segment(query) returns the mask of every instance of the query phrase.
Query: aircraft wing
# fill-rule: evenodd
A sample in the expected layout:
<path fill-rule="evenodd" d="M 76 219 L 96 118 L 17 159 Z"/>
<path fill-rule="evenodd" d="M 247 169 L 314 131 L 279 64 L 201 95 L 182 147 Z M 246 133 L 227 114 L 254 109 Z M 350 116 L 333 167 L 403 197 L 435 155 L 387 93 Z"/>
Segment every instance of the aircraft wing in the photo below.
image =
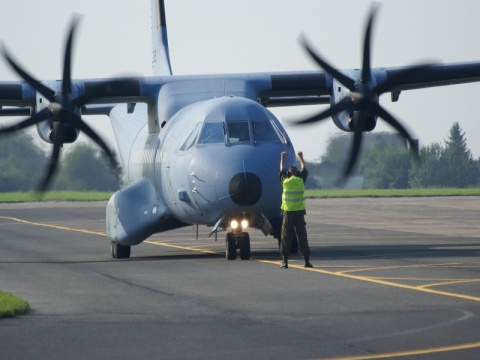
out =
<path fill-rule="evenodd" d="M 334 80 L 331 75 L 323 71 L 300 71 L 298 72 L 286 72 L 212 75 L 189 76 L 149 77 L 71 80 L 77 94 L 85 97 L 89 104 L 108 104 L 138 102 L 154 103 L 162 86 L 171 83 L 197 83 L 199 87 L 212 81 L 243 81 L 253 90 L 252 95 L 257 97 L 258 101 L 268 107 L 283 106 L 292 106 L 330 103 L 330 98 L 333 92 Z M 372 68 L 372 76 L 379 82 L 395 78 L 396 84 L 390 88 L 390 92 L 394 92 L 475 82 L 480 81 L 480 62 L 471 62 L 467 63 L 433 64 L 420 70 L 413 76 L 402 78 L 401 74 L 410 67 Z M 28 115 L 30 113 L 24 108 L 36 108 L 38 98 L 37 91 L 25 81 L 0 81 L 0 116 Z M 358 70 L 348 69 L 339 72 L 349 74 L 355 74 Z M 53 84 L 54 89 L 56 81 L 44 81 L 48 86 Z"/>
<path fill-rule="evenodd" d="M 394 86 L 392 90 L 396 91 L 411 90 L 424 88 L 460 84 L 475 82 L 480 81 L 480 62 L 471 62 L 467 63 L 457 63 L 432 65 L 417 73 L 415 79 L 410 79 L 407 81 L 403 81 L 400 77 L 396 86 Z M 396 77 L 403 70 L 400 68 L 392 68 L 390 69 L 384 69 L 387 77 Z"/>
<path fill-rule="evenodd" d="M 112 79 L 74 80 L 72 80 L 73 91 L 77 98 L 81 98 L 81 101 L 87 103 L 118 103 L 127 102 L 133 99 L 142 100 L 141 90 L 144 79 L 140 78 L 114 78 Z M 36 89 L 26 81 L 12 81 L 4 82 L 0 81 L 0 106 L 2 107 L 0 114 L 6 115 L 4 107 L 15 107 L 20 108 L 29 107 L 33 108 L 38 106 L 39 98 L 46 98 L 46 95 L 38 94 Z M 60 91 L 60 86 L 58 81 L 41 81 L 45 86 L 53 91 Z"/>
<path fill-rule="evenodd" d="M 330 98 L 333 92 L 334 80 L 328 73 L 315 71 L 317 72 L 279 73 L 267 74 L 270 80 L 271 87 L 259 94 L 259 99 L 268 107 L 280 106 L 309 105 L 330 103 Z M 469 83 L 480 81 L 480 62 L 440 64 L 427 65 L 416 72 L 415 76 L 401 76 L 411 67 L 372 68 L 372 75 L 378 83 L 394 79 L 395 84 L 389 89 L 393 97 L 398 96 L 399 91 L 413 90 L 425 88 Z M 352 74 L 359 73 L 358 69 L 338 70 L 343 73 Z"/>

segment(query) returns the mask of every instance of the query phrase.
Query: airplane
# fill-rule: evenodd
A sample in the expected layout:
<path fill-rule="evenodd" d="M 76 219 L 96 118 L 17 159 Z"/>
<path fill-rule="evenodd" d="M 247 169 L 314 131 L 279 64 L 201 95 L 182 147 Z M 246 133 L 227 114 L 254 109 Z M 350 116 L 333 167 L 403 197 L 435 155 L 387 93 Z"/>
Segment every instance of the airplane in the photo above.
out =
<path fill-rule="evenodd" d="M 117 175 L 123 170 L 124 187 L 111 196 L 106 209 L 106 232 L 111 244 L 111 256 L 117 260 L 131 257 L 131 246 L 137 245 L 152 235 L 186 226 L 209 226 L 216 240 L 219 231 L 225 231 L 225 255 L 227 260 L 235 260 L 239 252 L 241 260 L 249 260 L 251 253 L 249 230 L 257 230 L 278 240 L 282 218 L 280 208 L 282 189 L 278 176 L 281 152 L 287 152 L 286 164 L 296 163 L 296 152 L 285 128 L 268 108 L 317 104 L 331 104 L 328 109 L 295 123 L 299 126 L 329 119 L 340 129 L 354 134 L 350 157 L 342 175 L 343 180 L 348 177 L 357 161 L 363 133 L 374 130 L 380 117 L 406 139 L 414 155 L 418 155 L 418 144 L 400 122 L 379 103 L 380 95 L 390 93 L 392 101 L 399 101 L 400 92 L 430 87 L 476 82 L 480 80 L 480 62 L 441 64 L 421 64 L 407 67 L 371 68 L 371 39 L 377 8 L 373 6 L 368 18 L 364 36 L 362 65 L 360 69 L 339 70 L 326 61 L 304 35 L 301 42 L 307 53 L 319 66 L 319 70 L 179 76 L 173 74 L 169 53 L 165 0 L 151 0 L 154 76 L 80 79 L 71 78 L 72 51 L 78 19 L 72 21 L 68 34 L 61 80 L 37 80 L 15 60 L 4 45 L 3 52 L 6 61 L 23 81 L 0 81 L 0 115 L 28 117 L 20 122 L 0 128 L 0 136 L 35 125 L 41 139 L 53 145 L 49 163 L 37 189 L 41 193 L 47 190 L 58 168 L 58 161 L 63 144 L 76 142 L 81 131 L 105 151 Z M 101 137 L 83 120 L 82 116 L 106 114 L 110 119 L 118 147 L 120 163 Z"/>

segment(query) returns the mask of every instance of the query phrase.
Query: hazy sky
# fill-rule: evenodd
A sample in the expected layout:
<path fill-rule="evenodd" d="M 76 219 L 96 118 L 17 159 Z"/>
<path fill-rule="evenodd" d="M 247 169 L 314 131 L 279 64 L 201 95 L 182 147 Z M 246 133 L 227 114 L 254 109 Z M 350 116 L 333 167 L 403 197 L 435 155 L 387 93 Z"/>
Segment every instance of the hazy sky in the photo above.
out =
<path fill-rule="evenodd" d="M 317 68 L 298 44 L 297 37 L 303 32 L 323 55 L 338 68 L 357 68 L 361 66 L 361 50 L 364 26 L 371 2 L 358 0 L 241 0 L 166 0 L 167 19 L 172 67 L 175 74 L 243 73 L 247 72 L 308 70 Z M 65 35 L 72 13 L 84 15 L 75 41 L 73 78 L 99 78 L 120 75 L 151 75 L 150 0 L 15 0 L 0 0 L 0 38 L 21 64 L 39 79 L 59 79 L 61 74 Z M 446 62 L 480 61 L 480 0 L 441 0 L 429 1 L 407 0 L 386 0 L 381 2 L 373 39 L 373 66 L 403 66 L 423 61 L 437 60 Z M 381 103 L 399 119 L 424 146 L 445 140 L 454 121 L 458 122 L 466 135 L 467 143 L 475 158 L 480 156 L 479 110 L 480 84 L 468 84 L 431 89 L 403 92 L 398 103 L 391 103 L 388 93 L 381 98 Z M 307 160 L 318 159 L 325 151 L 328 137 L 340 131 L 330 122 L 299 129 L 285 126 L 297 150 L 303 150 Z M 281 120 L 300 118 L 315 110 L 296 107 L 272 110 Z M 88 117 L 108 140 L 114 139 L 107 117 Z M 18 80 L 16 74 L 0 59 L 0 80 Z M 392 130 L 380 122 L 375 131 Z"/>

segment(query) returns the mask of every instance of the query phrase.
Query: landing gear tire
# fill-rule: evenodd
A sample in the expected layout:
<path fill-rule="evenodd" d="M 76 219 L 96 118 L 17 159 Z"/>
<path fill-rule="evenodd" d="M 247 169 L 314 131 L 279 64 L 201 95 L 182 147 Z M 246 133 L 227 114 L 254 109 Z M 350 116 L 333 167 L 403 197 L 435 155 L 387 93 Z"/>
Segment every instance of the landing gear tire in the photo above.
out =
<path fill-rule="evenodd" d="M 226 236 L 226 260 L 235 260 L 237 256 L 237 249 L 241 250 L 240 251 L 240 258 L 243 260 L 249 260 L 250 256 L 250 242 L 249 233 L 243 232 L 240 234 L 234 234 L 233 232 L 229 232 Z"/>
<path fill-rule="evenodd" d="M 112 241 L 111 244 L 111 252 L 112 258 L 117 259 L 126 259 L 130 257 L 131 251 L 131 246 L 126 246 L 120 245 L 114 241 Z"/>
<path fill-rule="evenodd" d="M 241 260 L 249 260 L 250 256 L 250 241 L 249 234 L 247 233 L 242 233 L 242 237 L 238 240 L 240 252 L 240 256 Z"/>
<path fill-rule="evenodd" d="M 236 241 L 233 233 L 227 233 L 226 236 L 226 259 L 229 260 L 235 260 L 237 255 L 236 248 Z"/>

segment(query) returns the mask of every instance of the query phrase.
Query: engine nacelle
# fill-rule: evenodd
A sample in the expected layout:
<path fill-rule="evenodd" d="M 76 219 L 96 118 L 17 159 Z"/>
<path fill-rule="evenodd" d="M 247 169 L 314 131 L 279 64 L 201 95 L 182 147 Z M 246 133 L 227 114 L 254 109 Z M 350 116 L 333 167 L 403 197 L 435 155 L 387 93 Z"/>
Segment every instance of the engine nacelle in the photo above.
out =
<path fill-rule="evenodd" d="M 347 132 L 353 132 L 356 125 L 354 121 L 354 111 L 350 111 L 346 110 L 348 111 L 343 111 L 336 114 L 332 115 L 332 119 L 335 125 L 340 129 Z M 333 79 L 333 82 L 331 98 L 331 107 L 343 99 L 351 96 L 350 90 L 343 85 L 335 79 Z M 377 117 L 376 115 L 367 116 L 362 131 L 365 132 L 372 131 L 376 127 Z M 358 70 L 349 70 L 346 75 L 353 79 L 357 79 L 360 75 Z"/>
<path fill-rule="evenodd" d="M 43 141 L 53 144 L 52 131 L 53 123 L 53 119 L 48 119 L 36 124 L 38 134 Z M 71 126 L 67 124 L 64 128 L 64 137 L 62 143 L 72 143 L 76 141 L 79 135 L 80 130 Z"/>
<path fill-rule="evenodd" d="M 49 119 L 36 124 L 38 134 L 42 140 L 49 143 L 53 143 L 50 138 L 50 134 L 51 132 L 53 119 Z"/>
<path fill-rule="evenodd" d="M 53 123 L 53 118 L 51 118 L 36 124 L 38 134 L 42 140 L 48 143 L 53 143 L 52 133 Z M 80 130 L 79 130 L 68 124 L 65 124 L 64 131 L 64 136 L 63 143 L 72 143 L 76 141 L 78 137 Z M 34 110 L 36 114 L 44 109 L 50 107 L 51 105 L 50 101 L 41 94 L 37 92 L 36 97 L 36 105 Z M 46 81 L 42 83 L 51 89 L 55 91 L 60 91 L 59 83 L 54 81 Z"/>

